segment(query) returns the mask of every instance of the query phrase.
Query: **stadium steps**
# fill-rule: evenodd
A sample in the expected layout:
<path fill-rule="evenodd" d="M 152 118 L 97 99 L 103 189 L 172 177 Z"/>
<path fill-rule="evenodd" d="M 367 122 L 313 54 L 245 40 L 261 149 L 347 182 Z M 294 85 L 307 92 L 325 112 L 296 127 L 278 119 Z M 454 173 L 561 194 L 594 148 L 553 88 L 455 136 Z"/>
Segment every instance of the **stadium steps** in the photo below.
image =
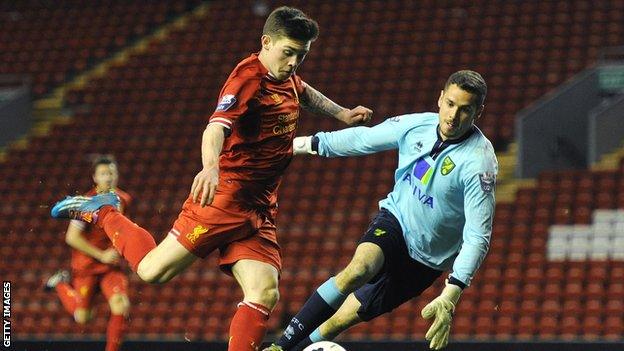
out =
<path fill-rule="evenodd" d="M 535 179 L 517 179 L 514 175 L 517 157 L 517 145 L 515 142 L 510 144 L 507 151 L 497 155 L 499 163 L 499 175 L 497 183 L 497 190 L 496 195 L 498 203 L 513 203 L 516 198 L 516 193 L 519 188 L 530 188 L 535 187 L 537 183 Z M 624 142 L 621 146 L 613 151 L 602 156 L 599 162 L 591 166 L 591 171 L 613 171 L 619 168 L 621 160 L 624 159 Z"/>
<path fill-rule="evenodd" d="M 497 158 L 499 163 L 499 172 L 497 180 L 497 187 L 496 194 L 497 202 L 502 203 L 512 203 L 515 201 L 517 189 L 521 187 L 534 186 L 536 183 L 534 179 L 517 179 L 515 176 L 515 172 L 517 160 L 517 144 L 514 142 L 509 144 L 507 151 L 497 154 Z"/>
<path fill-rule="evenodd" d="M 616 149 L 609 153 L 605 154 L 601 157 L 600 161 L 590 167 L 594 171 L 603 171 L 614 170 L 618 169 L 620 165 L 620 161 L 624 158 L 624 142 L 620 147 Z"/>
<path fill-rule="evenodd" d="M 7 153 L 13 150 L 23 150 L 27 148 L 31 137 L 48 135 L 53 126 L 72 123 L 72 113 L 64 108 L 64 101 L 66 92 L 71 89 L 82 88 L 92 79 L 105 76 L 109 69 L 116 65 L 123 65 L 131 55 L 143 53 L 147 51 L 151 43 L 164 41 L 172 31 L 185 28 L 192 18 L 200 18 L 206 15 L 209 7 L 208 3 L 202 3 L 192 10 L 179 16 L 174 20 L 162 26 L 149 35 L 118 52 L 91 69 L 87 70 L 70 81 L 52 90 L 46 97 L 33 101 L 33 111 L 34 125 L 28 133 L 0 150 L 0 162 L 5 162 Z"/>

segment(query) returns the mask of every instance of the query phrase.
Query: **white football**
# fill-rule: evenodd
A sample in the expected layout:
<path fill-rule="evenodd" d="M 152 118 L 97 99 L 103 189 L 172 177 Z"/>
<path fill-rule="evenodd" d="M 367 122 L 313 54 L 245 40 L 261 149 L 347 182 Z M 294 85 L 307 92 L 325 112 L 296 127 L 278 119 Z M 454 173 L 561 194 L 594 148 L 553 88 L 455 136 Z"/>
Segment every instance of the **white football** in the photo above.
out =
<path fill-rule="evenodd" d="M 346 351 L 343 347 L 333 342 L 329 341 L 321 341 L 312 344 L 305 348 L 303 351 Z"/>

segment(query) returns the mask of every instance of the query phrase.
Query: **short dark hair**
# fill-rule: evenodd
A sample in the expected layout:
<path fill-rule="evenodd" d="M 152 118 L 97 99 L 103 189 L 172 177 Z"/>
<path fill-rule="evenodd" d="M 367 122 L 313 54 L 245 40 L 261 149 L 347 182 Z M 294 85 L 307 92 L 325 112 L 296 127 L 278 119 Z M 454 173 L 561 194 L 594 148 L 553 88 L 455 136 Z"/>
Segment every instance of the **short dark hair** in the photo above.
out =
<path fill-rule="evenodd" d="M 461 70 L 452 74 L 448 79 L 445 85 L 444 90 L 446 90 L 450 85 L 455 84 L 463 90 L 467 91 L 477 96 L 478 106 L 483 105 L 487 94 L 487 86 L 485 81 L 482 76 L 478 73 L 474 71 L 468 70 Z"/>
<path fill-rule="evenodd" d="M 114 157 L 110 155 L 98 155 L 93 158 L 92 165 L 92 174 L 95 174 L 95 172 L 98 166 L 103 165 L 109 165 L 113 164 L 115 165 L 117 164 Z"/>
<path fill-rule="evenodd" d="M 306 42 L 309 41 L 313 41 L 318 37 L 319 29 L 317 22 L 310 18 L 300 10 L 292 7 L 283 6 L 274 10 L 268 17 L 263 28 L 263 35 L 276 36 L 280 36 Z"/>

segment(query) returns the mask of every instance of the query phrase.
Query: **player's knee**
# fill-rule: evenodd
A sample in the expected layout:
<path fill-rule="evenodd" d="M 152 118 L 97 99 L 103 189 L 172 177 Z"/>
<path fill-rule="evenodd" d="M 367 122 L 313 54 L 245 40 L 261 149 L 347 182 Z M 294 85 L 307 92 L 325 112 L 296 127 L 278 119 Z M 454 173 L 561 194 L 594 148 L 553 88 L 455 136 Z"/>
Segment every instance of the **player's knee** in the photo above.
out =
<path fill-rule="evenodd" d="M 271 288 L 257 289 L 249 289 L 245 295 L 245 300 L 255 303 L 261 304 L 271 310 L 275 307 L 279 299 L 279 292 L 277 287 L 269 287 Z"/>
<path fill-rule="evenodd" d="M 144 281 L 151 284 L 161 284 L 165 283 L 171 279 L 166 279 L 164 270 L 160 267 L 155 265 L 150 265 L 144 260 L 140 262 L 137 268 L 137 275 Z"/>
<path fill-rule="evenodd" d="M 262 300 L 263 305 L 270 309 L 273 309 L 276 305 L 278 301 L 280 296 L 279 291 L 277 287 L 271 287 L 273 288 L 266 289 L 263 291 L 262 296 Z"/>
<path fill-rule="evenodd" d="M 374 269 L 371 265 L 361 261 L 352 261 L 345 270 L 340 273 L 341 277 L 336 280 L 344 281 L 347 286 L 345 287 L 360 286 L 370 280 L 374 274 Z"/>
<path fill-rule="evenodd" d="M 81 324 L 85 324 L 89 322 L 90 318 L 90 313 L 88 310 L 84 309 L 77 309 L 74 313 L 74 318 L 77 323 Z"/>
<path fill-rule="evenodd" d="M 130 307 L 130 303 L 128 297 L 123 294 L 114 294 L 109 300 L 109 304 L 111 309 L 111 313 L 117 315 L 124 314 L 124 315 L 128 313 Z"/>

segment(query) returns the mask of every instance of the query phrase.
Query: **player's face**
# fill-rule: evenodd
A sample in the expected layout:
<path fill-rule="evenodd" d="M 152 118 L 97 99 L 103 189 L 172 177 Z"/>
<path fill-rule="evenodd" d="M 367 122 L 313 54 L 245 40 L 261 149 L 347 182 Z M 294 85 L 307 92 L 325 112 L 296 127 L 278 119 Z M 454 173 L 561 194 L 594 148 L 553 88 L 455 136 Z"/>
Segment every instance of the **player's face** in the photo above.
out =
<path fill-rule="evenodd" d="M 478 106 L 477 95 L 464 90 L 455 84 L 451 84 L 447 89 L 442 91 L 438 101 L 439 113 L 439 131 L 443 140 L 460 138 L 473 126 L 474 122 L 481 114 L 484 106 Z"/>
<path fill-rule="evenodd" d="M 97 166 L 93 175 L 93 180 L 97 188 L 97 192 L 106 192 L 112 190 L 116 184 L 118 176 L 117 173 L 117 169 L 115 165 L 110 165 L 102 164 Z"/>
<path fill-rule="evenodd" d="M 117 187 L 119 177 L 118 170 L 116 164 L 110 164 L 109 166 L 111 170 L 112 174 L 112 179 L 111 186 L 113 189 Z"/>
<path fill-rule="evenodd" d="M 289 78 L 303 61 L 310 48 L 311 41 L 303 42 L 285 37 L 262 35 L 262 46 L 263 60 L 261 61 L 269 71 L 273 77 L 281 81 Z"/>

